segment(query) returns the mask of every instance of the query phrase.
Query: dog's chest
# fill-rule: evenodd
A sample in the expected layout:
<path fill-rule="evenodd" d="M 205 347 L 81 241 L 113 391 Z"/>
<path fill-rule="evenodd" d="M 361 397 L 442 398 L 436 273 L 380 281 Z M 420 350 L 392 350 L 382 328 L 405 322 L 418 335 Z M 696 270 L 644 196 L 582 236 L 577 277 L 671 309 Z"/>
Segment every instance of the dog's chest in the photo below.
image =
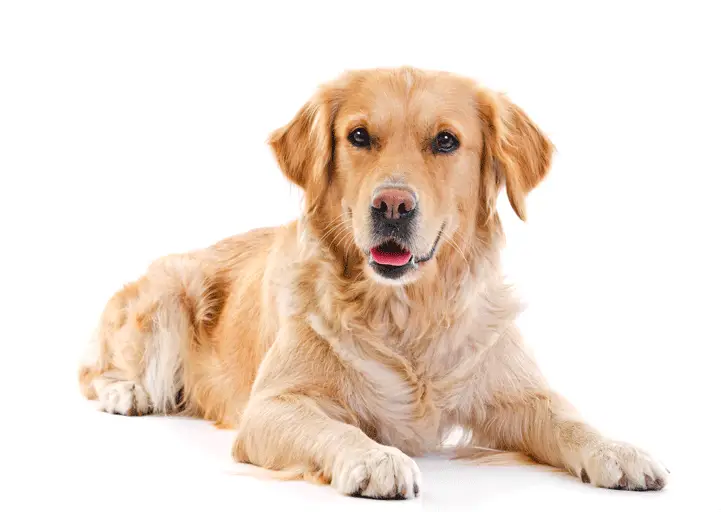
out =
<path fill-rule="evenodd" d="M 348 403 L 379 442 L 396 446 L 411 454 L 422 453 L 437 447 L 449 428 L 462 420 L 462 411 L 470 410 L 479 380 L 474 372 L 484 351 L 482 344 L 471 338 L 465 330 L 457 327 L 434 331 L 432 339 L 423 344 L 428 347 L 419 353 L 403 349 L 399 339 L 369 340 L 358 337 L 346 340 L 343 345 L 355 347 L 350 351 L 341 351 L 349 371 Z"/>
<path fill-rule="evenodd" d="M 330 303 L 322 315 L 314 316 L 312 324 L 317 333 L 327 340 L 340 360 L 347 376 L 344 397 L 350 409 L 354 411 L 366 432 L 380 442 L 396 446 L 411 454 L 422 453 L 436 448 L 450 429 L 459 424 L 466 424 L 479 396 L 483 395 L 484 378 L 479 369 L 498 336 L 514 319 L 518 310 L 517 303 L 500 282 L 488 284 L 481 280 L 466 279 L 448 296 L 409 297 L 401 291 L 383 300 L 377 299 L 375 308 L 366 308 L 361 315 L 353 316 L 344 327 L 321 319 L 340 317 Z"/>

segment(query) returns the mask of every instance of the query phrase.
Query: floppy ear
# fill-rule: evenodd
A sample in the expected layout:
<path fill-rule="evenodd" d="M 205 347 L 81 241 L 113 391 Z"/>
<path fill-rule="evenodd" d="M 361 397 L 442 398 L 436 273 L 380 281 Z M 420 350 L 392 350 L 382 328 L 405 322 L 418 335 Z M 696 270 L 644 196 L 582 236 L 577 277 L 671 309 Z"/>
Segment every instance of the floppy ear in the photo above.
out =
<path fill-rule="evenodd" d="M 502 95 L 483 92 L 479 108 L 487 123 L 486 146 L 488 162 L 484 163 L 486 175 L 483 180 L 488 190 L 494 181 L 497 185 L 504 183 L 510 203 L 520 219 L 526 220 L 525 196 L 544 179 L 550 168 L 554 147 L 550 141 L 527 115 L 523 110 Z"/>
<path fill-rule="evenodd" d="M 291 181 L 306 191 L 314 185 L 319 185 L 328 180 L 332 171 L 332 165 L 334 141 L 332 126 L 335 114 L 335 104 L 332 90 L 320 89 L 297 113 L 287 125 L 273 132 L 268 141 L 275 154 L 278 163 L 285 176 Z"/>

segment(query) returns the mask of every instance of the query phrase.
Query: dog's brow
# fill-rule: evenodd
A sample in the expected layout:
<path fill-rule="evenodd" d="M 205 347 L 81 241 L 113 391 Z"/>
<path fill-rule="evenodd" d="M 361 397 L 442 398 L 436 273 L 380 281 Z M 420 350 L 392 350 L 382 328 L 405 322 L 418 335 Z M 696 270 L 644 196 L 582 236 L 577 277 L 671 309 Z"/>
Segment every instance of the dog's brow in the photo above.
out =
<path fill-rule="evenodd" d="M 356 126 L 362 124 L 368 124 L 368 116 L 363 113 L 357 113 L 352 115 L 347 118 L 347 124 L 350 126 Z"/>

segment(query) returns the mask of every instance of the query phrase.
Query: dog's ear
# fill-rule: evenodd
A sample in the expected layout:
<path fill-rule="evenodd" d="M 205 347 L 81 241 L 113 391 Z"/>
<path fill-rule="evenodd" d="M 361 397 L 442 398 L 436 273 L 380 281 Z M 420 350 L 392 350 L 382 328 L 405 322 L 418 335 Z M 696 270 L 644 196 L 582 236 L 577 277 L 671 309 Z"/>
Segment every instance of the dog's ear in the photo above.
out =
<path fill-rule="evenodd" d="M 272 133 L 268 142 L 274 152 L 277 161 L 285 176 L 291 181 L 306 191 L 330 179 L 332 168 L 334 146 L 333 125 L 337 103 L 338 94 L 335 89 L 327 86 L 319 89 L 307 103 L 302 107 L 288 124 Z"/>
<path fill-rule="evenodd" d="M 485 140 L 483 169 L 484 175 L 484 186 L 487 195 L 486 199 L 491 205 L 495 202 L 494 186 L 505 185 L 510 204 L 520 219 L 526 220 L 525 198 L 546 176 L 550 168 L 554 147 L 548 138 L 536 125 L 523 110 L 502 95 L 481 90 L 478 104 L 484 127 Z"/>

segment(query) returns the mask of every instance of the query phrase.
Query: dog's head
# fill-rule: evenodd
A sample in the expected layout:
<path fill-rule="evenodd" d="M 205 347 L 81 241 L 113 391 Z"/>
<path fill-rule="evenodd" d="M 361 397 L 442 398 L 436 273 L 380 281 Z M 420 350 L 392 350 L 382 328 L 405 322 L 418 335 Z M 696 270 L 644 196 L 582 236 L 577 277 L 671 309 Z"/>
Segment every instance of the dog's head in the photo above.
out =
<path fill-rule="evenodd" d="M 495 205 L 499 190 L 504 184 L 511 204 L 518 216 L 525 220 L 525 196 L 544 178 L 551 164 L 552 144 L 524 112 L 502 95 L 483 89 L 468 79 L 445 73 L 404 68 L 353 71 L 320 88 L 289 124 L 273 133 L 269 141 L 286 176 L 306 192 L 306 212 L 320 239 L 340 255 L 353 251 L 365 261 L 365 271 L 382 283 L 409 283 L 433 268 L 434 259 L 445 247 L 463 253 L 469 246 L 469 240 L 495 216 Z"/>

